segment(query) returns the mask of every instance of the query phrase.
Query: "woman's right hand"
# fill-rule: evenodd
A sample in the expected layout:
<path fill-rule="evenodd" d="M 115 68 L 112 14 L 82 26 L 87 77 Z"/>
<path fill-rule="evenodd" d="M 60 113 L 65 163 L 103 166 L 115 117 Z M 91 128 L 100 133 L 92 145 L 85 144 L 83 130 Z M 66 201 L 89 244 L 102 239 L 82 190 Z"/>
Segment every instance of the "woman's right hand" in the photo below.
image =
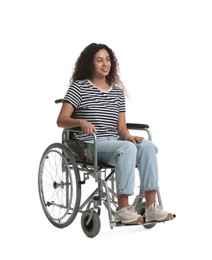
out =
<path fill-rule="evenodd" d="M 80 126 L 83 133 L 85 134 L 92 135 L 94 131 L 96 134 L 96 129 L 94 125 L 89 122 L 85 120 L 81 120 L 80 122 Z"/>

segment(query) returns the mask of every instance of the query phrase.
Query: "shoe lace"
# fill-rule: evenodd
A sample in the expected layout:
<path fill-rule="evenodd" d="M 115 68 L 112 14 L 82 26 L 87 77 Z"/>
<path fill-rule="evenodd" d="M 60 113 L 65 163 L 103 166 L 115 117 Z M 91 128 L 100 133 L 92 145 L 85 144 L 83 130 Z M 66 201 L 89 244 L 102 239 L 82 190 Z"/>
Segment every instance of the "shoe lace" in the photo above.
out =
<path fill-rule="evenodd" d="M 156 212 L 159 212 L 163 210 L 161 206 L 155 203 L 153 203 L 152 206 L 154 214 L 156 214 Z"/>
<path fill-rule="evenodd" d="M 136 212 L 135 208 L 132 206 L 128 206 L 127 209 L 128 211 L 132 212 Z"/>

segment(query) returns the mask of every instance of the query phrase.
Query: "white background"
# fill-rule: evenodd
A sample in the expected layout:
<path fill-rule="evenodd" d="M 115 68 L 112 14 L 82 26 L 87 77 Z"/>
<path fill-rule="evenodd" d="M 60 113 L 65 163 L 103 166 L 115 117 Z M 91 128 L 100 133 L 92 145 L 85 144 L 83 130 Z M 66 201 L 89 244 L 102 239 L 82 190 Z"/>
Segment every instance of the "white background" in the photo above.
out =
<path fill-rule="evenodd" d="M 211 188 L 210 177 L 212 169 L 211 164 L 211 96 L 210 89 L 212 85 L 211 73 L 212 69 L 212 9 L 210 1 L 203 0 L 153 1 L 79 0 L 75 1 L 69 0 L 30 0 L 2 0 L 0 4 L 0 75 L 1 99 L 0 103 L 1 123 L 0 149 L 1 155 L 1 184 L 0 188 L 1 210 L 1 253 L 4 259 L 70 259 L 77 255 L 81 258 L 110 257 L 116 259 L 190 259 L 194 257 L 206 260 L 212 257 L 210 248 L 211 224 Z M 105 43 L 114 50 L 119 60 L 122 78 L 129 93 L 127 118 L 129 122 L 149 123 L 155 144 L 159 147 L 158 155 L 161 192 L 164 208 L 177 214 L 177 218 L 173 221 L 163 224 L 159 224 L 151 230 L 146 230 L 142 226 L 110 229 L 106 213 L 101 215 L 102 226 L 99 235 L 92 239 L 86 237 L 81 228 L 79 215 L 69 227 L 60 230 L 51 225 L 45 217 L 40 204 L 37 187 L 37 175 L 40 158 L 47 145 L 61 140 L 61 129 L 57 128 L 56 119 L 61 105 L 54 105 L 54 99 L 64 97 L 75 61 L 82 49 L 92 42 Z"/>

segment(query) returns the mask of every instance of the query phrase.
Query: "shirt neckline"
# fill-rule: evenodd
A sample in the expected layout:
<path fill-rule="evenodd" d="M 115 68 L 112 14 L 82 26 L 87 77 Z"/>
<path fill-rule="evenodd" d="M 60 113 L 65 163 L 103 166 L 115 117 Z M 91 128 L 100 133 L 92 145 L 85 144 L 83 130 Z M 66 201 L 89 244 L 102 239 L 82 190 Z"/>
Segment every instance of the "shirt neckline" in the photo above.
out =
<path fill-rule="evenodd" d="M 88 80 L 90 84 L 96 88 L 101 92 L 106 93 L 112 90 L 112 84 L 108 90 L 103 90 L 98 87 L 89 80 Z"/>

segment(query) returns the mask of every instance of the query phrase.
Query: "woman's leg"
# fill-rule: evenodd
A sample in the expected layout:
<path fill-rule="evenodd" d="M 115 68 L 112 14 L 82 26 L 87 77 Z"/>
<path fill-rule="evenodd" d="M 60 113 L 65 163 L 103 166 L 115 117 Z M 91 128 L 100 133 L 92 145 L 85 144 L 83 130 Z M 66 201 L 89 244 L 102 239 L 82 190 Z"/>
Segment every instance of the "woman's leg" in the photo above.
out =
<path fill-rule="evenodd" d="M 141 183 L 141 187 L 143 192 L 150 191 L 155 191 L 159 189 L 158 184 L 158 167 L 156 154 L 158 150 L 157 148 L 151 141 L 147 140 L 143 140 L 140 144 L 137 145 L 137 150 L 138 148 L 136 163 L 139 171 Z"/>
<path fill-rule="evenodd" d="M 131 205 L 129 207 L 128 196 L 134 194 L 135 178 L 135 170 L 137 149 L 135 145 L 131 142 L 127 141 L 115 140 L 117 141 L 102 141 L 98 142 L 97 146 L 98 152 L 98 161 L 101 163 L 107 164 L 115 167 L 115 171 L 116 185 L 118 201 L 118 208 L 115 215 L 115 220 L 120 221 L 125 224 L 139 224 L 143 221 L 143 217 L 137 213 L 135 209 Z"/>
<path fill-rule="evenodd" d="M 107 164 L 115 167 L 115 173 L 117 191 L 117 195 L 131 195 L 134 193 L 135 177 L 135 170 L 136 160 L 137 148 L 132 142 L 119 140 L 113 141 L 101 141 L 97 143 L 98 157 L 98 161 L 101 163 Z"/>
<path fill-rule="evenodd" d="M 156 154 L 158 150 L 157 148 L 151 141 L 147 140 L 143 140 L 137 147 L 138 147 L 137 158 L 137 164 L 140 176 L 142 190 L 143 190 L 146 200 L 146 210 L 145 214 L 146 220 L 147 222 L 152 221 L 163 221 L 174 218 L 172 214 L 165 211 L 156 204 L 156 191 L 159 189 L 158 184 L 158 168 Z"/>

